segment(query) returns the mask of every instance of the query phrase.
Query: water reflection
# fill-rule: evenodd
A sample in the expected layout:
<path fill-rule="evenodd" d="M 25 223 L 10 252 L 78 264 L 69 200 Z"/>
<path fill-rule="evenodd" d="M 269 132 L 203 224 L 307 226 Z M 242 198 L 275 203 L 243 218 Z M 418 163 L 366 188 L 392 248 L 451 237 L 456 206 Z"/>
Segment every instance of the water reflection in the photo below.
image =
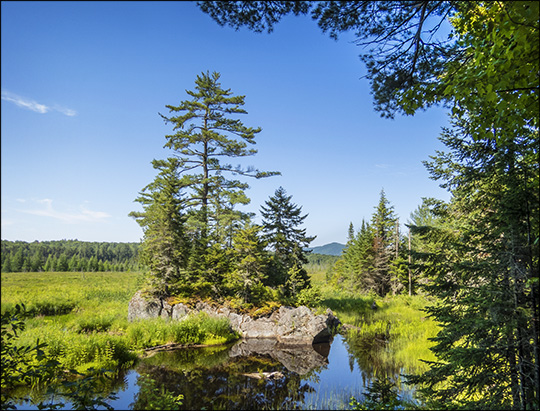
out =
<path fill-rule="evenodd" d="M 374 347 L 370 342 L 357 338 L 347 338 L 337 335 L 331 344 L 322 344 L 304 347 L 281 347 L 272 340 L 244 340 L 224 346 L 184 349 L 168 352 L 161 352 L 140 361 L 136 367 L 116 380 L 114 388 L 119 399 L 110 403 L 116 409 L 145 409 L 162 387 L 174 396 L 181 394 L 184 396 L 182 409 L 347 409 L 352 395 L 360 401 L 374 377 L 388 376 L 398 384 L 400 397 L 411 401 L 413 390 L 402 384 L 399 374 L 405 372 L 399 365 L 385 361 L 380 354 L 384 347 Z M 140 390 L 141 386 L 148 386 L 148 380 L 155 380 L 155 390 Z M 27 404 L 17 407 L 23 409 L 38 409 Z M 71 409 L 67 403 L 65 409 Z"/>
<path fill-rule="evenodd" d="M 141 363 L 137 369 L 141 379 L 148 378 L 153 379 L 158 387 L 162 386 L 174 395 L 184 394 L 182 409 L 277 409 L 295 409 L 300 408 L 305 399 L 305 395 L 315 391 L 310 383 L 317 380 L 316 376 L 328 363 L 329 344 L 298 347 L 282 347 L 272 340 L 244 340 L 231 347 L 218 352 L 214 350 L 202 349 L 159 353 Z M 140 392 L 132 406 L 135 409 L 144 409 L 149 400 Z"/>

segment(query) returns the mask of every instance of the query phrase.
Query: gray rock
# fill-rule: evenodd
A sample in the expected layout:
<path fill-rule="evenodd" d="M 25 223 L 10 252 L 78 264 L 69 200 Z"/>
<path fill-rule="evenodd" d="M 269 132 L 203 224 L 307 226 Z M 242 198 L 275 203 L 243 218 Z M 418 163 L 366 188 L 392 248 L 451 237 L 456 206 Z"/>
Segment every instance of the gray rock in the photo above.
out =
<path fill-rule="evenodd" d="M 191 310 L 185 305 L 181 303 L 173 306 L 172 309 L 171 318 L 174 320 L 181 320 L 185 318 L 190 312 Z"/>
<path fill-rule="evenodd" d="M 128 321 L 133 321 L 137 319 L 146 319 L 159 317 L 161 315 L 162 307 L 162 301 L 157 298 L 148 296 L 143 296 L 142 291 L 138 290 L 135 294 L 129 303 L 128 310 Z"/>
<path fill-rule="evenodd" d="M 153 318 L 160 317 L 181 320 L 191 313 L 205 312 L 211 316 L 228 318 L 232 329 L 239 333 L 244 339 L 273 339 L 283 345 L 307 345 L 328 342 L 332 341 L 332 334 L 340 322 L 329 308 L 324 315 L 316 315 L 309 307 L 302 306 L 295 308 L 282 306 L 269 317 L 254 319 L 247 315 L 236 313 L 225 307 L 214 308 L 207 303 L 199 302 L 193 310 L 183 304 L 177 304 L 172 306 L 165 301 L 154 297 L 147 297 L 142 295 L 141 291 L 138 291 L 129 303 L 128 312 L 128 321 L 139 319 Z"/>

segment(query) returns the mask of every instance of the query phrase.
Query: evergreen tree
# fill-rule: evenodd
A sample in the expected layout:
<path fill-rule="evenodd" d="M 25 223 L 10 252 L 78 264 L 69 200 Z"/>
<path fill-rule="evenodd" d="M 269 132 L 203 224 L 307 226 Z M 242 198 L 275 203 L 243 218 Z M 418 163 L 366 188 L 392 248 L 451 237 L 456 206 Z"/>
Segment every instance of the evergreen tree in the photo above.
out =
<path fill-rule="evenodd" d="M 67 257 L 66 254 L 62 253 L 58 259 L 57 262 L 56 267 L 56 271 L 63 272 L 64 272 L 68 271 L 69 267 L 69 262 Z"/>
<path fill-rule="evenodd" d="M 262 129 L 247 127 L 239 120 L 227 116 L 248 113 L 240 107 L 244 105 L 245 96 L 233 96 L 230 89 L 223 89 L 219 81 L 221 74 L 207 72 L 197 76 L 195 91 L 185 91 L 192 99 L 183 101 L 177 106 L 169 105 L 165 106 L 175 115 L 168 117 L 161 115 L 166 122 L 173 124 L 174 134 L 166 136 L 167 140 L 165 146 L 173 150 L 180 160 L 178 166 L 183 176 L 181 180 L 184 187 L 190 189 L 188 196 L 191 213 L 188 221 L 192 234 L 201 244 L 196 249 L 204 253 L 210 243 L 220 240 L 219 228 L 223 220 L 219 221 L 224 211 L 231 210 L 236 204 L 246 204 L 250 202 L 245 193 L 248 185 L 238 180 L 231 180 L 224 177 L 224 173 L 259 178 L 280 174 L 273 172 L 261 172 L 250 167 L 245 169 L 220 162 L 223 157 L 234 158 L 254 155 L 257 151 L 246 146 L 255 144 L 255 136 Z M 232 212 L 226 212 L 228 218 Z"/>
<path fill-rule="evenodd" d="M 252 302 L 258 302 L 255 290 L 264 290 L 263 284 L 266 279 L 268 267 L 269 259 L 268 253 L 265 249 L 266 243 L 260 236 L 261 227 L 256 225 L 247 224 L 235 234 L 233 242 L 233 249 L 235 265 L 235 270 L 231 273 L 229 281 L 234 292 L 247 303 Z"/>
<path fill-rule="evenodd" d="M 429 293 L 438 297 L 438 303 L 427 310 L 442 326 L 432 350 L 438 358 L 424 374 L 411 378 L 411 382 L 420 384 L 430 407 L 441 407 L 477 409 L 535 409 L 540 402 L 538 334 L 539 223 L 540 217 L 538 147 L 538 130 L 524 130 L 513 138 L 489 139 L 470 131 L 476 129 L 475 117 L 471 114 L 466 118 L 454 119 L 453 129 L 444 131 L 440 138 L 451 151 L 437 154 L 427 165 L 433 177 L 445 181 L 442 185 L 451 191 L 453 200 L 447 205 L 441 205 L 434 211 L 440 218 L 439 225 L 421 229 L 419 233 L 425 242 L 444 247 L 432 247 L 423 255 L 424 267 L 431 282 L 425 287 Z M 493 133 L 505 132 L 495 129 Z"/>
<path fill-rule="evenodd" d="M 41 248 L 38 248 L 34 253 L 31 260 L 31 271 L 35 272 L 39 272 L 43 270 L 43 257 L 42 253 Z"/>
<path fill-rule="evenodd" d="M 374 257 L 373 264 L 373 270 L 371 276 L 371 286 L 380 296 L 384 296 L 390 289 L 391 276 L 390 269 L 391 260 L 393 259 L 393 251 L 395 247 L 396 238 L 393 234 L 396 224 L 396 218 L 393 212 L 393 207 L 386 198 L 384 188 L 380 194 L 380 199 L 375 212 L 372 217 L 372 222 L 371 226 L 374 234 L 373 247 L 373 253 Z"/>
<path fill-rule="evenodd" d="M 188 260 L 189 245 L 185 233 L 185 226 L 186 216 L 184 211 L 185 203 L 183 185 L 179 176 L 179 160 L 175 158 L 170 158 L 166 160 L 153 160 L 153 166 L 160 171 L 154 181 L 143 189 L 136 201 L 140 202 L 144 208 L 144 212 L 131 212 L 130 216 L 134 217 L 144 230 L 144 237 L 141 247 L 140 258 L 142 263 L 149 267 L 149 281 L 155 293 L 159 295 L 167 295 L 169 286 L 179 281 L 190 281 L 185 272 Z"/>
<path fill-rule="evenodd" d="M 14 255 L 11 260 L 11 268 L 12 272 L 21 272 L 24 260 L 23 262 L 23 251 L 21 246 Z"/>
<path fill-rule="evenodd" d="M 283 187 L 279 187 L 273 196 L 261 208 L 261 214 L 263 218 L 263 230 L 265 239 L 274 253 L 273 270 L 270 281 L 271 284 L 288 284 L 287 289 L 290 294 L 298 292 L 303 288 L 310 287 L 310 281 L 306 271 L 302 266 L 308 262 L 306 249 L 316 237 L 307 236 L 306 229 L 300 228 L 308 214 L 301 215 L 302 208 L 291 202 L 292 196 L 287 196 Z"/>
<path fill-rule="evenodd" d="M 9 254 L 5 256 L 4 261 L 2 265 L 2 272 L 3 272 L 7 273 L 12 272 L 11 263 L 11 254 Z"/>

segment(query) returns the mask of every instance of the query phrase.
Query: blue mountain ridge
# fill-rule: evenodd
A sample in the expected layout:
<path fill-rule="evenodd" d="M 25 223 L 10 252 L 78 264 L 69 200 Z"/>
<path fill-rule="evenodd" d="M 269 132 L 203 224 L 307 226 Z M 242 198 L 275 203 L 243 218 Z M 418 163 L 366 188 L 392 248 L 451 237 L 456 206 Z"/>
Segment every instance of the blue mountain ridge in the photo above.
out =
<path fill-rule="evenodd" d="M 342 250 L 344 249 L 345 245 L 340 243 L 334 242 L 320 246 L 308 248 L 312 253 L 319 254 L 337 256 L 341 255 Z"/>

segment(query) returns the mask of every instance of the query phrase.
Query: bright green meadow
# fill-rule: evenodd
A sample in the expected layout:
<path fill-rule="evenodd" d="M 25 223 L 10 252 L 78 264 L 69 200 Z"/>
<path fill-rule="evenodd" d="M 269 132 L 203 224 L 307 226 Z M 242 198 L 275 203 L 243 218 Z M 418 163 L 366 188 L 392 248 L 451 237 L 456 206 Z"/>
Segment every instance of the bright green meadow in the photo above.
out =
<path fill-rule="evenodd" d="M 146 348 L 169 343 L 214 345 L 229 342 L 239 337 L 230 331 L 226 320 L 210 318 L 203 314 L 194 316 L 183 322 L 174 322 L 158 319 L 139 321 L 131 323 L 127 321 L 128 304 L 134 293 L 143 286 L 143 274 L 135 272 L 99 272 L 85 273 L 63 272 L 42 272 L 38 273 L 2 273 L 1 304 L 2 313 L 23 302 L 32 316 L 26 322 L 26 328 L 16 343 L 22 345 L 32 345 L 37 339 L 48 344 L 47 352 L 67 368 L 74 368 L 81 372 L 91 367 L 97 368 L 122 369 L 131 367 Z M 322 313 L 329 306 L 343 323 L 355 326 L 347 334 L 347 341 L 352 350 L 376 359 L 383 369 L 394 369 L 419 370 L 426 367 L 418 359 L 434 360 L 428 338 L 437 335 L 437 326 L 421 310 L 428 302 L 423 296 L 397 296 L 381 299 L 372 295 L 366 296 L 344 291 L 338 291 L 324 284 L 324 271 L 312 269 L 311 274 L 313 283 L 318 285 L 321 293 L 321 301 L 317 310 Z M 379 308 L 374 310 L 370 307 L 375 300 Z"/>

